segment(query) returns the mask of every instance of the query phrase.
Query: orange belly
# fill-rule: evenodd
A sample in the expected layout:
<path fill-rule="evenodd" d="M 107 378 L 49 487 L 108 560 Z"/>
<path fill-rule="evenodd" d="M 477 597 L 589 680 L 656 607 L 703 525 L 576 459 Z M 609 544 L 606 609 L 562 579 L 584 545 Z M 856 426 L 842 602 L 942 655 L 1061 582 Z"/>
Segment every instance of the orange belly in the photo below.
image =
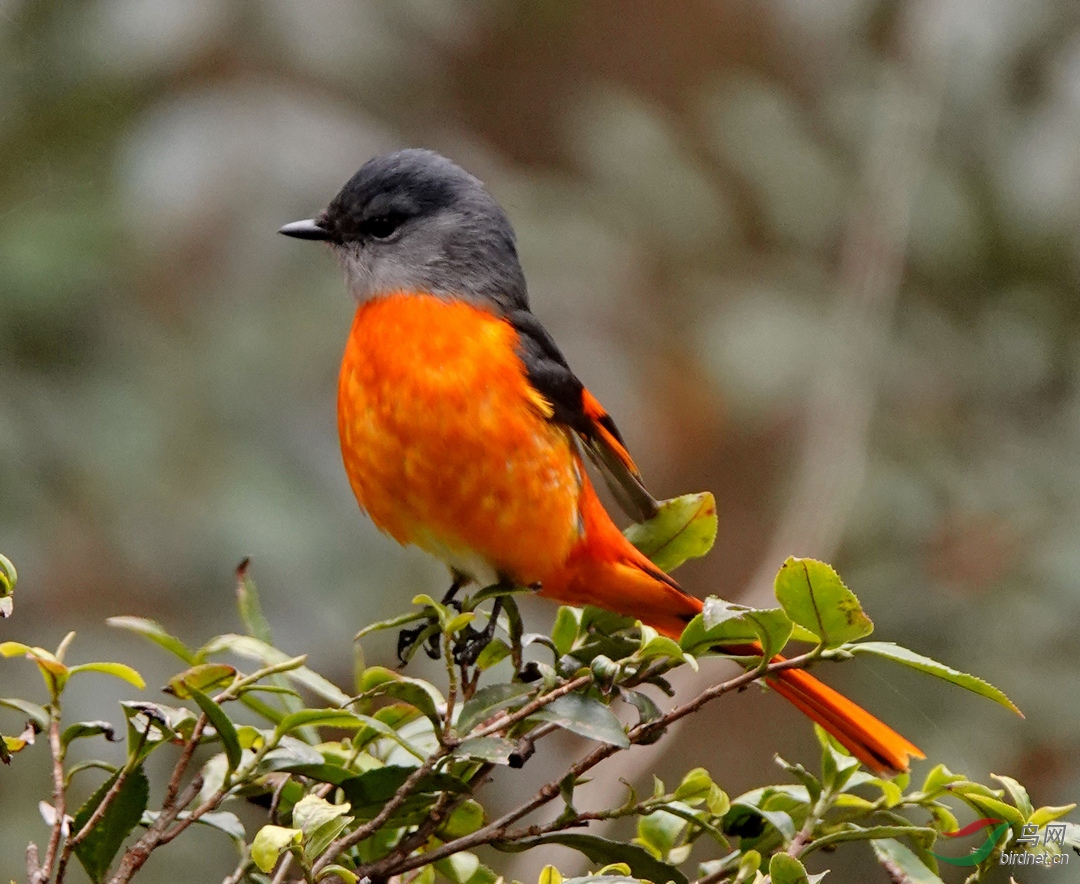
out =
<path fill-rule="evenodd" d="M 358 307 L 343 359 L 339 381 L 338 420 L 344 465 L 356 497 L 377 526 L 401 543 L 420 546 L 476 580 L 486 581 L 493 573 L 524 585 L 544 580 L 564 563 L 580 534 L 579 499 L 583 480 L 575 446 L 565 432 L 545 418 L 546 403 L 529 386 L 523 363 L 515 351 L 516 333 L 510 324 L 472 305 L 415 294 L 393 294 L 369 300 Z M 477 563 L 488 565 L 485 575 Z"/>

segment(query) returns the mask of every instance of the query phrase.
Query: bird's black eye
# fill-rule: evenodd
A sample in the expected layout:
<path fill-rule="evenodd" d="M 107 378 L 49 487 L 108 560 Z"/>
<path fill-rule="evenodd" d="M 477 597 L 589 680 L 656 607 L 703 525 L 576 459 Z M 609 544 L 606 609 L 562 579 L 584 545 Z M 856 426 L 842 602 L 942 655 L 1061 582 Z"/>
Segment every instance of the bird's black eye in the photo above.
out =
<path fill-rule="evenodd" d="M 401 225 L 406 220 L 405 216 L 399 213 L 390 213 L 372 217 L 364 220 L 361 225 L 361 230 L 364 235 L 377 239 L 385 239 L 391 236 Z"/>

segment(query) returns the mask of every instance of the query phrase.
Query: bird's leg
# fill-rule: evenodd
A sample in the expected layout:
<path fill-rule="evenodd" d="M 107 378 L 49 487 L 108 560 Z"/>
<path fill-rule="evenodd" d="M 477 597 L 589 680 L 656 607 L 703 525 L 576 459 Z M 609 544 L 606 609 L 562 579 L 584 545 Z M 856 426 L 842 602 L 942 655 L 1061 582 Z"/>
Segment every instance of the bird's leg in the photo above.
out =
<path fill-rule="evenodd" d="M 401 667 L 405 666 L 412 655 L 410 651 L 431 624 L 429 623 L 401 629 L 398 636 L 397 654 Z M 462 605 L 454 599 L 458 591 L 469 582 L 468 578 L 453 570 L 453 582 L 441 601 L 442 605 L 451 605 L 460 613 Z M 437 629 L 428 635 L 424 645 L 424 652 L 432 659 L 438 659 L 441 655 L 441 635 Z"/>
<path fill-rule="evenodd" d="M 502 608 L 502 597 L 496 596 L 494 600 L 487 624 L 483 630 L 477 630 L 470 625 L 463 629 L 453 651 L 454 661 L 462 667 L 468 667 L 474 665 L 483 649 L 493 640 L 498 623 L 498 616 Z"/>
<path fill-rule="evenodd" d="M 446 605 L 451 605 L 460 613 L 462 609 L 462 604 L 454 599 L 459 590 L 470 582 L 471 579 L 461 574 L 456 571 L 452 571 L 453 581 L 450 587 L 441 600 L 441 604 Z"/>

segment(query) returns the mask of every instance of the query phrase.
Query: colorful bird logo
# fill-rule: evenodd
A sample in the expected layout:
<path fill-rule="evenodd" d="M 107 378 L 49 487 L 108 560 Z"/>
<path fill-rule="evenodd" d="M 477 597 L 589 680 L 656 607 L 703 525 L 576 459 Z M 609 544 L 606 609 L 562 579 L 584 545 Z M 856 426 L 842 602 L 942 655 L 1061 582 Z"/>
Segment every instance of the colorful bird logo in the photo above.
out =
<path fill-rule="evenodd" d="M 930 853 L 939 861 L 958 866 L 974 866 L 984 861 L 990 854 L 1003 833 L 1008 827 L 1008 823 L 996 818 L 982 818 L 955 832 L 942 832 L 947 837 L 953 838 L 968 836 L 987 826 L 994 826 L 993 830 L 981 846 L 966 856 L 956 858 L 943 856 L 933 852 Z"/>

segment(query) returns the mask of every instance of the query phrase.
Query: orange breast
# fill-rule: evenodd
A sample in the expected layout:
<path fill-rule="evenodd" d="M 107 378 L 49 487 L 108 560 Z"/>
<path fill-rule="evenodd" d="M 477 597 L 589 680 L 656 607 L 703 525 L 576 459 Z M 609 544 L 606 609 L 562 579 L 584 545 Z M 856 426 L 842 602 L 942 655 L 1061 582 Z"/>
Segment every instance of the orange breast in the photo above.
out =
<path fill-rule="evenodd" d="M 575 448 L 566 433 L 544 418 L 545 403 L 529 386 L 523 364 L 515 351 L 516 333 L 509 323 L 471 305 L 403 292 L 373 299 L 358 307 L 343 359 L 339 382 L 338 417 L 344 464 L 354 493 L 377 526 L 403 544 L 414 543 L 481 580 L 470 563 L 478 559 L 502 576 L 527 584 L 542 580 L 565 562 L 579 534 L 578 500 L 582 479 Z"/>

